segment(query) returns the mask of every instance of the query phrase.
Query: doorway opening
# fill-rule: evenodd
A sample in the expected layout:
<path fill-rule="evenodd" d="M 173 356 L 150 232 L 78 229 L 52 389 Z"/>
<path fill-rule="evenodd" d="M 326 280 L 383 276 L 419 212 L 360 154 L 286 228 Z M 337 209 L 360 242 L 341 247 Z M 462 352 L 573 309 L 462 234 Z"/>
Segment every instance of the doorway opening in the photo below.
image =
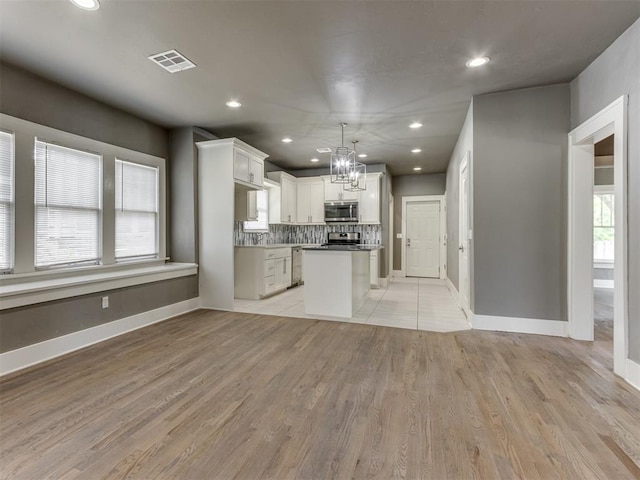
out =
<path fill-rule="evenodd" d="M 605 212 L 605 226 L 613 229 L 613 280 L 615 287 L 613 291 L 613 372 L 627 379 L 628 333 L 627 241 L 626 203 L 627 199 L 626 140 L 626 117 L 627 97 L 623 96 L 569 133 L 568 192 L 568 278 L 567 299 L 569 327 L 569 336 L 576 339 L 594 341 L 594 241 L 584 241 L 593 237 L 597 218 L 594 197 L 595 145 L 613 135 L 613 201 L 608 209 L 614 214 L 611 218 Z M 598 223 L 602 223 L 602 208 Z M 601 208 L 604 198 L 599 201 Z"/>

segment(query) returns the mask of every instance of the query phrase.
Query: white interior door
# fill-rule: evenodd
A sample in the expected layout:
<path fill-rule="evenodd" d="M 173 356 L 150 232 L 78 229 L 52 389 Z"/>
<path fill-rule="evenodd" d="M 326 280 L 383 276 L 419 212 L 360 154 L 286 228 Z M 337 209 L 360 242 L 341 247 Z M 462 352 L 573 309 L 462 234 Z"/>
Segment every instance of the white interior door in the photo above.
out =
<path fill-rule="evenodd" d="M 466 312 L 470 309 L 470 294 L 469 249 L 469 155 L 468 152 L 460 165 L 459 180 L 459 190 L 460 194 L 459 203 L 459 291 L 461 305 Z"/>
<path fill-rule="evenodd" d="M 419 201 L 417 202 L 408 202 L 406 208 L 406 276 L 439 278 L 440 272 L 440 203 L 436 201 L 428 202 Z"/>

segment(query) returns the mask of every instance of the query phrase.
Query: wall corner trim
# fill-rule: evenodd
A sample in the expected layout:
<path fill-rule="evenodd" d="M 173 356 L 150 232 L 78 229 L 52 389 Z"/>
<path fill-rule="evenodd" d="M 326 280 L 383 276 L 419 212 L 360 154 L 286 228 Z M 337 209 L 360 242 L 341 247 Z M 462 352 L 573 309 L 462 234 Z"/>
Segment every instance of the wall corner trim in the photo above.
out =
<path fill-rule="evenodd" d="M 534 334 L 563 337 L 568 337 L 568 322 L 563 321 L 523 318 L 483 315 L 473 314 L 471 325 L 473 329 L 480 330 L 499 331 L 506 332 Z"/>
<path fill-rule="evenodd" d="M 630 384 L 637 389 L 640 390 L 640 364 L 630 359 L 626 359 L 626 376 L 624 379 Z"/>
<path fill-rule="evenodd" d="M 195 310 L 199 308 L 199 297 L 183 301 L 90 328 L 82 330 L 17 349 L 0 354 L 0 376 L 12 373 L 103 341 L 140 328 Z"/>

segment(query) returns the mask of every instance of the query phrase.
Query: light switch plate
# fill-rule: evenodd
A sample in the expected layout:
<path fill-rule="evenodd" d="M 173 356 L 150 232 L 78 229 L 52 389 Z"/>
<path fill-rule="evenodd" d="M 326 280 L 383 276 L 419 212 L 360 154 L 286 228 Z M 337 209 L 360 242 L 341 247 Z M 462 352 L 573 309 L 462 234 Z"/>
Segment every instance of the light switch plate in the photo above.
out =
<path fill-rule="evenodd" d="M 103 296 L 102 299 L 102 308 L 105 309 L 109 307 L 109 297 L 107 296 Z"/>
<path fill-rule="evenodd" d="M 402 237 L 402 233 L 397 233 L 396 237 L 397 239 L 401 239 Z"/>

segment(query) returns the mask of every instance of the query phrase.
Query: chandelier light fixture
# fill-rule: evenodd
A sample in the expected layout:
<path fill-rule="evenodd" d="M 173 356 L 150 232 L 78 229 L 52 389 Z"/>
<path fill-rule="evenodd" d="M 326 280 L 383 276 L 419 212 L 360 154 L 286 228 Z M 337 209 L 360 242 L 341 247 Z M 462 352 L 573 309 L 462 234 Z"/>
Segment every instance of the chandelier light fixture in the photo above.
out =
<path fill-rule="evenodd" d="M 344 190 L 354 192 L 358 191 L 362 191 L 366 189 L 366 164 L 359 162 L 354 159 L 349 175 L 350 179 L 349 183 L 344 184 L 343 187 Z M 354 157 L 356 156 L 356 145 L 359 141 L 356 140 L 352 141 L 353 145 Z"/>
<path fill-rule="evenodd" d="M 340 124 L 342 131 L 342 139 L 341 146 L 336 148 L 334 152 L 331 153 L 330 168 L 330 177 L 331 183 L 347 184 L 351 182 L 351 176 L 356 156 L 355 151 L 350 149 L 344 145 L 344 128 L 347 124 L 343 122 Z"/>

